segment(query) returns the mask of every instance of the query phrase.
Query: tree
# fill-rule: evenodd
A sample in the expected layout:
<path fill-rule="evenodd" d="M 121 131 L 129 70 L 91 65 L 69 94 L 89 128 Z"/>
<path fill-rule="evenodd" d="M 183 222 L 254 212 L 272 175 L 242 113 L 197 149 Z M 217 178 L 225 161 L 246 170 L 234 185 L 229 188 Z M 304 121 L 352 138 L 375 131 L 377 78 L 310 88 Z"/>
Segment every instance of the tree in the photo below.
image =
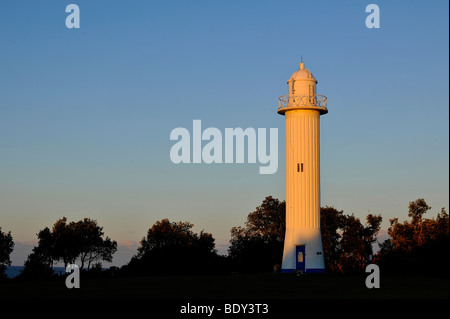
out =
<path fill-rule="evenodd" d="M 377 241 L 377 237 L 376 237 L 380 230 L 381 229 L 382 217 L 381 215 L 374 215 L 370 214 L 366 216 L 366 226 L 363 231 L 363 234 L 365 246 L 365 254 L 364 258 L 366 258 L 366 261 L 369 256 L 373 257 L 373 244 Z"/>
<path fill-rule="evenodd" d="M 212 235 L 203 231 L 197 234 L 192 231 L 193 224 L 186 222 L 170 222 L 167 218 L 157 222 L 148 230 L 147 234 L 141 241 L 137 253 L 126 266 L 122 267 L 122 272 L 136 274 L 199 274 L 210 273 L 215 270 L 219 259 L 215 247 L 215 241 Z"/>
<path fill-rule="evenodd" d="M 281 202 L 271 196 L 267 196 L 263 201 L 261 205 L 256 208 L 256 210 L 248 215 L 245 227 L 233 227 L 231 230 L 231 244 L 228 250 L 230 256 L 234 263 L 234 267 L 241 272 L 272 271 L 275 265 L 281 265 L 286 225 L 285 217 L 286 211 L 285 201 Z"/>
<path fill-rule="evenodd" d="M 40 254 L 42 259 L 42 263 L 43 263 L 51 269 L 52 267 L 53 269 L 53 261 L 55 258 L 55 249 L 54 251 L 55 242 L 54 237 L 52 233 L 48 227 L 46 227 L 37 234 L 38 239 L 39 247 L 38 253 Z"/>
<path fill-rule="evenodd" d="M 341 234 L 340 230 L 343 226 L 343 210 L 339 211 L 333 207 L 326 206 L 325 208 L 322 207 L 320 211 L 321 234 L 322 236 L 322 246 L 325 265 L 327 270 L 334 271 L 338 269 L 339 262 L 341 254 L 341 249 L 340 244 Z"/>
<path fill-rule="evenodd" d="M 52 264 L 53 266 L 53 261 L 47 250 L 41 246 L 35 246 L 32 251 L 32 253 L 28 255 L 27 259 L 24 264 L 24 268 L 19 276 L 23 277 L 46 278 L 52 276 L 53 272 Z"/>
<path fill-rule="evenodd" d="M 196 237 L 196 235 L 191 230 L 194 225 L 187 222 L 170 222 L 167 218 L 160 221 L 158 221 L 147 231 L 147 236 L 142 239 L 140 243 L 141 245 L 138 249 L 138 258 L 153 250 L 160 248 L 170 248 L 175 247 L 186 248 L 192 245 Z"/>
<path fill-rule="evenodd" d="M 0 279 L 5 278 L 6 278 L 6 274 L 5 272 L 7 268 L 7 266 L 11 265 L 10 255 L 13 250 L 14 246 L 14 242 L 10 232 L 6 233 L 2 232 L 2 228 L 0 226 Z"/>
<path fill-rule="evenodd" d="M 101 241 L 97 245 L 89 246 L 87 256 L 88 268 L 87 266 L 88 271 L 94 262 L 97 264 L 101 263 L 100 261 L 112 262 L 113 255 L 117 250 L 117 242 L 112 240 L 107 236 L 106 239 Z"/>
<path fill-rule="evenodd" d="M 420 246 L 424 240 L 422 231 L 423 227 L 423 216 L 427 211 L 431 209 L 426 203 L 424 199 L 418 199 L 415 201 L 409 203 L 409 211 L 408 216 L 411 217 L 411 225 L 413 228 L 414 235 L 417 239 L 417 242 Z"/>
<path fill-rule="evenodd" d="M 248 215 L 245 227 L 232 227 L 229 254 L 234 262 L 234 267 L 243 272 L 271 271 L 276 264 L 281 265 L 284 243 L 286 204 L 269 196 L 263 202 L 256 210 Z M 344 215 L 343 211 L 339 211 L 333 207 L 321 207 L 320 214 L 323 253 L 326 269 L 330 271 L 337 271 L 345 273 L 354 272 L 363 272 L 373 253 L 372 245 L 376 240 L 376 236 L 380 229 L 382 219 L 381 215 L 375 215 L 369 214 L 366 218 L 366 225 L 362 225 L 359 219 L 352 215 Z"/>
<path fill-rule="evenodd" d="M 63 262 L 65 267 L 69 264 L 74 264 L 79 257 L 81 263 L 82 270 L 87 262 L 89 270 L 92 263 L 103 261 L 112 262 L 112 255 L 117 251 L 117 243 L 109 238 L 103 239 L 103 227 L 99 226 L 96 220 L 85 218 L 77 222 L 67 222 L 67 218 L 63 217 L 55 222 L 51 230 L 47 227 L 42 230 L 37 234 L 39 244 L 35 247 L 25 263 L 24 275 L 39 277 L 46 276 L 52 273 L 53 263 L 59 261 Z"/>
<path fill-rule="evenodd" d="M 68 225 L 67 221 L 67 217 L 63 217 L 55 222 L 52 229 L 53 250 L 51 254 L 55 261 L 62 261 L 65 268 L 69 264 L 74 264 L 76 259 L 80 253 L 80 246 L 79 238 L 77 238 L 73 223 Z"/>
<path fill-rule="evenodd" d="M 399 222 L 398 218 L 391 219 L 388 231 L 390 238 L 383 243 L 380 247 L 380 251 L 377 256 L 378 262 L 386 270 L 394 272 L 421 271 L 435 271 L 439 269 L 445 269 L 449 264 L 449 259 L 448 254 L 444 253 L 449 250 L 449 216 L 443 207 L 440 213 L 434 218 L 428 219 L 423 216 L 432 208 L 426 204 L 425 199 L 417 199 L 416 201 L 410 202 L 408 207 L 409 211 L 408 216 L 412 219 L 409 221 Z"/>
<path fill-rule="evenodd" d="M 286 205 L 285 201 L 281 202 L 271 196 L 267 196 L 264 200 L 262 204 L 256 208 L 256 210 L 248 215 L 246 223 L 246 231 L 249 236 L 259 237 L 266 239 L 279 240 L 284 241 L 286 226 Z"/>
<path fill-rule="evenodd" d="M 28 256 L 24 264 L 24 268 L 19 276 L 23 277 L 27 277 L 40 278 L 50 277 L 53 273 L 54 247 L 54 240 L 53 235 L 49 228 L 47 227 L 37 233 L 38 241 L 38 246 L 35 246 L 32 251 Z"/>
<path fill-rule="evenodd" d="M 79 251 L 79 256 L 81 263 L 80 269 L 84 268 L 86 261 L 88 265 L 88 271 L 93 262 L 100 262 L 101 260 L 111 262 L 113 257 L 111 256 L 117 251 L 117 243 L 109 238 L 103 239 L 102 236 L 104 235 L 103 228 L 98 225 L 97 221 L 87 218 L 85 218 L 75 223 L 70 223 L 78 243 L 77 248 Z"/>
<path fill-rule="evenodd" d="M 373 243 L 376 242 L 376 236 L 380 229 L 382 220 L 381 215 L 375 215 L 369 214 L 366 218 L 366 225 L 363 225 L 358 218 L 353 215 L 344 215 L 343 211 L 339 211 L 333 207 L 321 208 L 321 226 L 323 250 L 325 265 L 328 270 L 341 272 L 343 273 L 360 272 L 364 271 L 365 267 L 370 261 L 370 256 L 373 255 Z"/>
<path fill-rule="evenodd" d="M 337 268 L 343 273 L 362 272 L 370 261 L 370 258 L 373 254 L 372 244 L 376 241 L 376 234 L 379 232 L 382 220 L 381 215 L 375 215 L 369 214 L 366 218 L 366 226 L 362 225 L 359 219 L 352 215 L 343 215 L 342 226 L 342 236 L 340 242 L 340 254 Z"/>
<path fill-rule="evenodd" d="M 447 234 L 448 238 L 448 215 L 443 207 L 440 214 L 437 216 L 437 220 L 431 219 L 424 219 L 423 216 L 427 211 L 431 209 L 426 203 L 424 199 L 417 199 L 416 201 L 410 202 L 408 207 L 409 209 L 408 217 L 412 218 L 410 222 L 406 221 L 399 223 L 398 218 L 390 219 L 390 226 L 388 230 L 394 250 L 398 251 L 409 252 L 422 245 L 427 242 L 430 242 L 436 234 L 434 231 L 437 230 L 437 234 L 443 235 Z M 440 225 L 440 229 L 435 229 L 437 225 Z"/>

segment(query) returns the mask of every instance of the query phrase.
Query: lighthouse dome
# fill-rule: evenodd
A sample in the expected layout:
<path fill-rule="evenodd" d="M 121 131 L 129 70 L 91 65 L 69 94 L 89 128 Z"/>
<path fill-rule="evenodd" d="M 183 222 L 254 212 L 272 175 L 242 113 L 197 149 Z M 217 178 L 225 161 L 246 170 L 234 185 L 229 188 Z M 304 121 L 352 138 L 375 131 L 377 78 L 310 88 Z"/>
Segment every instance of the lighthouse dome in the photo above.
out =
<path fill-rule="evenodd" d="M 295 81 L 300 80 L 306 80 L 313 81 L 317 82 L 310 70 L 306 68 L 305 67 L 303 62 L 300 63 L 300 68 L 295 72 L 292 75 L 288 81 L 289 82 L 293 80 Z"/>

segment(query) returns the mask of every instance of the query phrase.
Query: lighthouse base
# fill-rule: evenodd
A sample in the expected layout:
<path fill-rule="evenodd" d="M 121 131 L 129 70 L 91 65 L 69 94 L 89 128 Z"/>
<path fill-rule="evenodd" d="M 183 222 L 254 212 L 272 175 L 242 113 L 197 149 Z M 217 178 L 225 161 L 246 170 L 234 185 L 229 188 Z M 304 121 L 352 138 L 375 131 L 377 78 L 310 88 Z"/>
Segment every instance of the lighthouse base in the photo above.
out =
<path fill-rule="evenodd" d="M 301 228 L 291 229 L 287 228 L 286 232 L 283 257 L 281 273 L 301 272 L 312 273 L 321 273 L 325 272 L 325 268 L 322 247 L 320 228 Z"/>
<path fill-rule="evenodd" d="M 305 272 L 308 273 L 325 273 L 325 269 L 306 269 Z M 282 268 L 281 273 L 292 273 L 297 272 L 297 269 L 283 269 Z"/>

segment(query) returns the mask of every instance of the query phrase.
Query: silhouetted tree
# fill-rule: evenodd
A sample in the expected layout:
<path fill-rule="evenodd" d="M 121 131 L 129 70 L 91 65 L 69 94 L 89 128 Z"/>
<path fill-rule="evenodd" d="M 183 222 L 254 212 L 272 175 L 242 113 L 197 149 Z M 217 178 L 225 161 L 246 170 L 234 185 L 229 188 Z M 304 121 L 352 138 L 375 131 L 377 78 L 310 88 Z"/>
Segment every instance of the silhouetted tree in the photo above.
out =
<path fill-rule="evenodd" d="M 369 214 L 366 218 L 366 225 L 363 225 L 358 218 L 353 215 L 344 215 L 343 211 L 339 211 L 333 207 L 321 208 L 321 224 L 322 242 L 325 265 L 327 270 L 345 273 L 358 272 L 364 271 L 365 267 L 370 261 L 370 257 L 373 256 L 373 245 L 376 241 L 376 236 L 380 229 L 382 220 L 381 215 L 375 215 Z"/>
<path fill-rule="evenodd" d="M 443 270 L 448 268 L 449 264 L 449 258 L 447 252 L 449 248 L 449 216 L 443 207 L 436 218 L 427 219 L 422 216 L 432 208 L 426 204 L 425 199 L 419 199 L 409 203 L 409 211 L 408 216 L 412 219 L 409 221 L 399 222 L 397 218 L 391 219 L 388 231 L 390 238 L 381 244 L 379 253 L 377 257 L 377 261 L 385 270 L 396 272 L 421 271 L 421 272 Z"/>
<path fill-rule="evenodd" d="M 380 215 L 376 216 L 369 214 L 366 218 L 366 226 L 362 225 L 359 219 L 352 215 L 343 216 L 342 229 L 342 234 L 340 242 L 340 254 L 338 264 L 339 271 L 343 273 L 363 272 L 367 264 L 371 262 L 370 258 L 373 254 L 372 244 L 376 241 L 376 236 L 380 229 L 382 218 Z"/>
<path fill-rule="evenodd" d="M 244 272 L 271 271 L 276 264 L 281 265 L 284 242 L 286 204 L 270 196 L 265 198 L 262 205 L 258 207 L 255 212 L 249 214 L 246 222 L 245 227 L 232 227 L 229 254 L 234 262 L 234 267 L 238 270 Z M 372 245 L 376 240 L 376 236 L 380 229 L 382 219 L 380 215 L 369 214 L 366 219 L 366 225 L 362 225 L 359 219 L 352 215 L 346 215 L 332 207 L 324 207 L 320 212 L 323 252 L 326 270 L 347 273 L 364 271 L 365 267 L 370 261 L 370 257 L 373 253 Z"/>
<path fill-rule="evenodd" d="M 10 255 L 13 250 L 14 246 L 14 242 L 12 237 L 11 232 L 6 233 L 2 232 L 2 228 L 0 226 L 0 279 L 7 277 L 5 272 L 7 268 L 7 266 L 11 265 Z"/>
<path fill-rule="evenodd" d="M 267 239 L 279 240 L 284 241 L 286 225 L 286 221 L 285 217 L 286 207 L 285 201 L 281 202 L 271 196 L 267 196 L 264 200 L 262 204 L 256 208 L 256 210 L 248 215 L 245 225 L 246 232 L 249 236 L 260 237 Z"/>
<path fill-rule="evenodd" d="M 193 224 L 186 222 L 170 222 L 167 218 L 155 223 L 148 231 L 146 236 L 141 241 L 137 253 L 126 266 L 122 267 L 122 273 L 135 274 L 194 274 L 210 273 L 216 271 L 218 257 L 215 248 L 215 240 L 212 235 L 203 231 L 197 234 L 192 231 Z"/>
<path fill-rule="evenodd" d="M 89 270 L 93 262 L 100 263 L 101 265 L 101 261 L 108 262 L 112 262 L 113 258 L 113 254 L 117 251 L 117 242 L 112 240 L 107 236 L 106 239 L 99 241 L 97 245 L 88 246 L 87 255 L 87 259 L 88 265 L 87 269 Z"/>
<path fill-rule="evenodd" d="M 168 219 L 164 219 L 156 222 L 147 232 L 147 236 L 142 239 L 140 243 L 141 245 L 138 249 L 138 258 L 158 248 L 173 247 L 179 247 L 186 248 L 193 245 L 196 238 L 196 236 L 191 230 L 194 225 L 187 222 L 170 222 Z"/>
<path fill-rule="evenodd" d="M 47 227 L 37 233 L 38 241 L 38 246 L 33 247 L 32 253 L 29 254 L 24 264 L 24 268 L 19 276 L 23 277 L 27 277 L 40 278 L 50 277 L 53 273 L 54 247 L 54 241 L 52 233 L 48 227 Z"/>
<path fill-rule="evenodd" d="M 103 227 L 99 226 L 96 220 L 85 218 L 77 222 L 73 222 L 67 223 L 67 218 L 63 217 L 55 222 L 51 230 L 46 227 L 37 234 L 38 240 L 38 244 L 32 251 L 24 265 L 23 276 L 42 277 L 48 276 L 52 274 L 53 262 L 62 261 L 65 267 L 69 264 L 75 263 L 78 258 L 81 260 L 81 270 L 87 261 L 89 270 L 91 263 L 103 261 L 112 262 L 112 255 L 117 251 L 117 243 L 109 238 L 103 239 Z"/>
<path fill-rule="evenodd" d="M 334 271 L 338 269 L 341 253 L 341 248 L 340 244 L 341 234 L 340 230 L 343 226 L 343 222 L 344 218 L 343 211 L 339 211 L 333 207 L 326 206 L 325 208 L 322 207 L 320 211 L 320 217 L 321 229 L 322 241 L 323 253 L 325 265 L 327 271 Z"/>
<path fill-rule="evenodd" d="M 271 196 L 267 196 L 261 204 L 256 210 L 248 215 L 245 227 L 233 227 L 231 230 L 231 244 L 228 250 L 229 255 L 233 262 L 235 270 L 243 272 L 265 272 L 272 271 L 275 265 L 281 265 L 286 223 L 285 218 L 286 212 L 285 201 L 281 202 Z"/>
<path fill-rule="evenodd" d="M 32 253 L 28 255 L 27 259 L 24 264 L 24 268 L 19 276 L 23 277 L 44 278 L 49 277 L 53 275 L 53 271 L 52 264 L 53 266 L 53 261 L 47 250 L 40 246 L 35 246 L 32 251 Z"/>
<path fill-rule="evenodd" d="M 77 248 L 79 251 L 79 256 L 81 263 L 80 269 L 84 268 L 86 262 L 87 262 L 89 270 L 92 263 L 102 261 L 111 262 L 114 254 L 117 249 L 117 243 L 109 238 L 103 239 L 104 232 L 102 227 L 98 225 L 97 221 L 85 217 L 84 219 L 72 224 L 71 222 L 72 230 L 75 234 L 78 243 Z"/>
<path fill-rule="evenodd" d="M 74 228 L 74 224 L 67 223 L 67 218 L 63 217 L 55 222 L 53 226 L 52 231 L 53 249 L 51 254 L 53 258 L 57 261 L 62 261 L 65 267 L 69 264 L 74 264 L 76 259 L 80 254 L 80 246 L 79 239 Z"/>

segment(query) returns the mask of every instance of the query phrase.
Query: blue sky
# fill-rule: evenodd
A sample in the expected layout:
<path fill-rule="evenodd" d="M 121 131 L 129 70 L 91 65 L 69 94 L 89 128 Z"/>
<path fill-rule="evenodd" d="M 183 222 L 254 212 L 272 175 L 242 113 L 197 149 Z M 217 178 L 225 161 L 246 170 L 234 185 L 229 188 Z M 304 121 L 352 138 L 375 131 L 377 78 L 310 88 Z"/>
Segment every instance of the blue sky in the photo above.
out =
<path fill-rule="evenodd" d="M 186 220 L 195 224 L 194 230 L 212 232 L 219 249 L 226 249 L 231 227 L 244 224 L 247 215 L 269 195 L 285 199 L 284 118 L 276 113 L 278 97 L 287 93 L 286 81 L 297 69 L 302 55 L 306 65 L 318 80 L 318 93 L 328 96 L 329 113 L 321 118 L 321 173 L 322 205 L 332 206 L 364 219 L 368 212 L 384 216 L 383 228 L 387 230 L 389 218 L 407 219 L 408 202 L 423 197 L 433 209 L 429 217 L 435 216 L 443 206 L 449 208 L 449 84 L 448 1 L 91 1 L 2 1 L 0 5 L 0 226 L 13 234 L 17 249 L 12 255 L 14 264 L 22 264 L 33 244 L 37 232 L 63 216 L 75 221 L 85 217 L 97 219 L 107 235 L 120 242 L 115 264 L 127 262 L 139 241 L 154 222 L 166 217 L 173 221 Z M 174 142 L 168 138 L 172 129 L 182 127 L 192 130 L 193 119 L 201 119 L 203 128 L 279 128 L 279 169 L 275 175 L 258 175 L 259 164 L 197 164 L 175 165 L 170 161 L 169 152 Z M 81 29 L 67 29 L 65 6 L 71 3 L 79 4 L 81 14 Z M 375 2 L 381 10 L 381 29 L 367 29 L 365 6 Z"/>

